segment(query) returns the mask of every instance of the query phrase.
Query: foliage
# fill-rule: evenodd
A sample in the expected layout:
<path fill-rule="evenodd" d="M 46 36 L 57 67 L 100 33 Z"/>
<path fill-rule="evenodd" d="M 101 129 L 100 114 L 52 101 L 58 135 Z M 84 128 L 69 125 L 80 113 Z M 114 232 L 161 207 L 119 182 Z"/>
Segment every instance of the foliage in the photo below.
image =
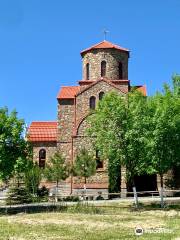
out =
<path fill-rule="evenodd" d="M 161 187 L 163 187 L 163 175 L 169 170 L 176 166 L 180 165 L 180 158 L 179 160 L 180 152 L 180 95 L 176 94 L 180 91 L 178 90 L 179 86 L 177 83 L 180 78 L 176 76 L 174 79 L 174 85 L 172 91 L 168 85 L 164 85 L 164 89 L 163 93 L 156 93 L 156 95 L 150 98 L 149 102 L 150 102 L 152 113 L 153 113 L 151 121 L 152 126 L 151 147 L 151 152 L 150 150 L 151 155 L 149 159 L 151 159 L 150 165 L 151 164 L 155 172 L 159 174 L 161 178 Z"/>
<path fill-rule="evenodd" d="M 165 85 L 163 93 L 158 93 L 152 97 L 144 97 L 140 92 L 133 90 L 124 97 L 114 92 L 107 94 L 99 103 L 95 113 L 90 117 L 91 129 L 89 130 L 90 136 L 96 137 L 96 146 L 105 157 L 109 159 L 108 167 L 109 179 L 109 190 L 116 192 L 119 190 L 120 180 L 120 165 L 126 166 L 127 170 L 127 181 L 132 185 L 134 185 L 134 175 L 159 173 L 161 177 L 161 181 L 164 173 L 165 173 L 175 165 L 180 165 L 180 105 L 180 76 L 176 75 L 173 78 L 173 89 L 171 90 L 169 86 Z"/>
<path fill-rule="evenodd" d="M 84 181 L 86 185 L 86 179 L 91 176 L 95 174 L 96 172 L 96 162 L 95 157 L 91 154 L 84 148 L 83 148 L 77 156 L 75 160 L 74 167 L 74 175 L 81 177 L 84 177 Z"/>
<path fill-rule="evenodd" d="M 56 187 L 58 187 L 59 183 L 61 180 L 65 180 L 69 175 L 69 167 L 67 163 L 65 162 L 65 158 L 58 152 L 57 152 L 50 158 L 50 162 L 46 165 L 45 174 L 48 180 L 51 181 L 56 181 Z"/>
<path fill-rule="evenodd" d="M 176 74 L 172 76 L 173 86 L 173 92 L 175 96 L 179 96 L 180 98 L 180 75 Z"/>
<path fill-rule="evenodd" d="M 32 201 L 32 197 L 30 193 L 28 192 L 26 188 L 22 187 L 11 187 L 8 192 L 7 194 L 6 203 L 8 205 L 20 204 L 27 203 L 31 203 Z"/>
<path fill-rule="evenodd" d="M 146 130 L 149 126 L 146 116 L 148 109 L 146 108 L 147 102 L 146 98 L 139 93 L 135 92 L 129 94 L 125 97 L 123 97 L 118 94 L 114 92 L 110 92 L 112 93 L 107 94 L 99 104 L 95 114 L 90 119 L 91 123 L 90 136 L 96 136 L 96 146 L 103 154 L 103 155 L 109 159 L 108 167 L 109 177 L 109 188 L 110 192 L 118 192 L 120 184 L 120 165 L 125 165 L 128 170 L 127 175 L 128 181 L 133 183 L 133 179 L 134 175 L 139 174 L 143 172 L 147 166 L 145 166 L 145 153 L 147 145 L 146 143 L 146 139 L 143 134 L 148 134 Z"/>
<path fill-rule="evenodd" d="M 73 202 L 77 202 L 80 201 L 79 196 L 68 196 L 64 198 L 63 197 L 63 201 Z"/>
<path fill-rule="evenodd" d="M 37 189 L 37 196 L 41 197 L 42 198 L 47 197 L 49 194 L 49 189 L 44 186 L 42 186 L 42 187 Z"/>
<path fill-rule="evenodd" d="M 0 108 L 0 177 L 1 179 L 6 180 L 13 175 L 12 174 L 14 167 L 18 158 L 22 158 L 22 159 L 26 158 L 29 152 L 28 149 L 28 145 L 23 137 L 23 133 L 25 126 L 24 122 L 22 119 L 18 119 L 16 111 L 11 111 L 13 112 L 9 113 L 7 108 Z"/>
<path fill-rule="evenodd" d="M 39 187 L 40 182 L 42 178 L 42 168 L 41 170 L 35 161 L 35 163 L 31 160 L 27 160 L 26 165 L 24 171 L 24 181 L 26 188 L 29 193 L 33 194 L 33 196 L 37 196 L 38 195 Z"/>
<path fill-rule="evenodd" d="M 19 157 L 16 162 L 14 166 L 13 175 L 14 180 L 17 185 L 18 188 L 24 181 L 24 173 L 26 169 L 27 164 L 27 160 L 28 159 L 24 158 Z"/>

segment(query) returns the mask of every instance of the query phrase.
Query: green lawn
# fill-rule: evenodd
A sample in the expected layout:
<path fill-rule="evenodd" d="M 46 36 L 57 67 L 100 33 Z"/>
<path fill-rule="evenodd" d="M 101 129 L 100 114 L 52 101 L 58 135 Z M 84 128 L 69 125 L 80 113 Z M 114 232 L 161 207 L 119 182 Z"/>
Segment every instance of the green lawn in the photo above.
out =
<path fill-rule="evenodd" d="M 84 240 L 88 240 L 92 239 L 97 240 L 105 239 L 109 240 L 128 239 L 166 239 L 168 240 L 173 239 L 180 240 L 180 210 L 170 210 L 166 211 L 160 210 L 149 210 L 133 211 L 129 208 L 118 208 L 117 204 L 116 207 L 105 207 L 96 214 L 90 213 L 79 213 L 73 208 L 65 212 L 44 213 L 32 214 L 23 214 L 0 216 L 0 239 L 19 240 L 31 239 L 36 240 L 40 239 L 43 240 L 49 239 L 56 240 L 56 239 L 63 240 Z M 134 230 L 136 226 L 141 226 L 144 230 L 145 233 L 141 236 L 135 236 Z"/>

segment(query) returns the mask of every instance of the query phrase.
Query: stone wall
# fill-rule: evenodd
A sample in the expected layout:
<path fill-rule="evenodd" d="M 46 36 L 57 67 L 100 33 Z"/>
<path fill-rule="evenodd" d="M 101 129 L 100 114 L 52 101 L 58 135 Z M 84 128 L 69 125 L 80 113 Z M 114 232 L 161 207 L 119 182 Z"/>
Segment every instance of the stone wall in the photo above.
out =
<path fill-rule="evenodd" d="M 73 156 L 74 162 L 77 155 L 83 147 L 87 149 L 95 156 L 95 150 L 93 150 L 93 139 L 89 137 L 81 137 L 76 136 L 73 141 Z M 104 160 L 103 163 L 103 169 L 97 169 L 97 171 L 95 175 L 88 178 L 87 180 L 87 184 L 92 184 L 90 185 L 96 184 L 97 188 L 99 183 L 99 185 L 103 185 L 102 184 L 108 185 L 107 165 L 107 160 Z M 84 179 L 77 177 L 74 178 L 74 183 L 77 184 L 82 184 L 84 183 Z"/>
<path fill-rule="evenodd" d="M 39 152 L 41 149 L 45 149 L 46 151 L 46 160 L 48 161 L 52 155 L 56 152 L 57 147 L 57 143 L 55 142 L 34 142 L 33 144 L 32 142 L 33 148 L 33 160 L 38 162 L 39 164 Z"/>
<path fill-rule="evenodd" d="M 63 142 L 70 141 L 71 137 L 73 133 L 74 119 L 74 100 L 68 99 L 70 100 L 59 100 L 58 103 L 58 141 Z"/>
<path fill-rule="evenodd" d="M 65 156 L 66 162 L 71 162 L 72 158 L 72 142 L 70 141 L 68 142 L 58 142 L 57 146 L 58 150 L 62 155 L 64 158 Z M 68 139 L 71 140 L 71 139 L 72 138 Z"/>
<path fill-rule="evenodd" d="M 89 63 L 89 79 L 91 80 L 95 80 L 100 79 L 101 75 L 101 63 L 102 61 L 106 61 L 106 77 L 109 79 L 115 80 L 119 79 L 119 62 L 121 62 L 123 67 L 123 79 L 128 79 L 128 57 L 129 57 L 127 52 L 121 52 L 115 49 L 95 49 L 90 52 L 86 53 L 83 57 L 83 79 L 86 80 L 86 64 Z"/>
<path fill-rule="evenodd" d="M 76 123 L 78 124 L 81 120 L 84 117 L 88 114 L 90 110 L 89 105 L 89 100 L 91 96 L 95 96 L 96 98 L 96 104 L 98 101 L 99 97 L 99 93 L 102 92 L 107 93 L 111 91 L 115 91 L 122 95 L 124 94 L 115 88 L 111 86 L 107 83 L 103 81 L 101 81 L 99 82 L 87 90 L 86 90 L 76 97 Z"/>

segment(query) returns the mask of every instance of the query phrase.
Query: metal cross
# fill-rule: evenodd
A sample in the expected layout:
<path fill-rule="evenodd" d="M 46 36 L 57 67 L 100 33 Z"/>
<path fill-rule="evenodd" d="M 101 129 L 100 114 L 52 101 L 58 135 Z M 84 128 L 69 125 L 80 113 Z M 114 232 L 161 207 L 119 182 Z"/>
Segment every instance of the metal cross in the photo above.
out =
<path fill-rule="evenodd" d="M 107 33 L 109 33 L 109 31 L 105 29 L 103 31 L 104 36 L 104 40 L 106 40 Z"/>

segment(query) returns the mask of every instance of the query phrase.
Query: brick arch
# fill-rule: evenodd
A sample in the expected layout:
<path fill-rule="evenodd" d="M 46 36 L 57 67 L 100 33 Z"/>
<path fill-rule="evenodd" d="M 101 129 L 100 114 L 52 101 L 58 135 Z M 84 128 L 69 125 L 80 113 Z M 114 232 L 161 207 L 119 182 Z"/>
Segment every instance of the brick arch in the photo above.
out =
<path fill-rule="evenodd" d="M 84 115 L 78 122 L 74 133 L 76 134 L 74 135 L 78 135 L 78 132 L 80 127 L 83 123 L 90 115 L 95 114 L 92 112 L 89 113 Z"/>

